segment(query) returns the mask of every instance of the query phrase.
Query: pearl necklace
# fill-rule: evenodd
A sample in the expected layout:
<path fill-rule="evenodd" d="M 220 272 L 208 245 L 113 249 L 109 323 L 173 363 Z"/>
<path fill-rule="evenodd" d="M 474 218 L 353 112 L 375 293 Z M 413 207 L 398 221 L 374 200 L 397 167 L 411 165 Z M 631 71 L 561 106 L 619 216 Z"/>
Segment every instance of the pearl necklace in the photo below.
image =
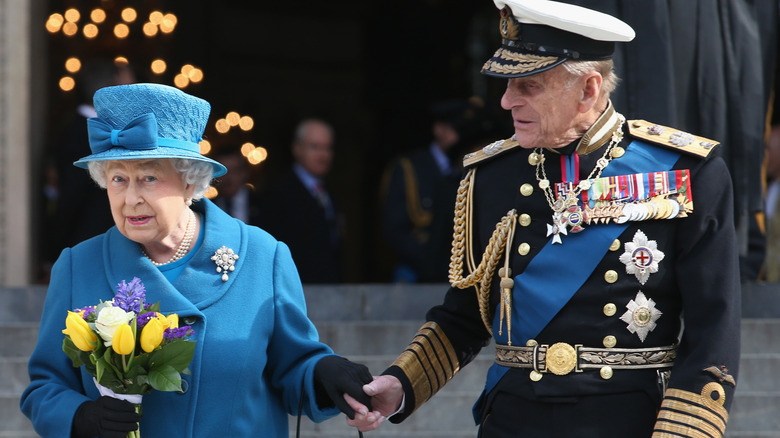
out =
<path fill-rule="evenodd" d="M 161 263 L 154 260 L 150 257 L 142 247 L 142 251 L 147 258 L 151 261 L 154 266 L 160 266 L 174 262 L 185 256 L 189 251 L 195 232 L 195 227 L 196 223 L 194 211 L 189 210 L 189 216 L 186 228 L 185 235 L 175 253 L 168 261 Z"/>

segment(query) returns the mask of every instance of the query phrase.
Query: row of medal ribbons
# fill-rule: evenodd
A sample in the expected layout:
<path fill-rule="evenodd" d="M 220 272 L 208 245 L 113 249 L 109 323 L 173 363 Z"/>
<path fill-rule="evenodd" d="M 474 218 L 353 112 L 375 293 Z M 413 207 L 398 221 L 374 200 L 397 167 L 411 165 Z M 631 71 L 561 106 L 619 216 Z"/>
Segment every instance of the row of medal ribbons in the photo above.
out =
<path fill-rule="evenodd" d="M 604 177 L 579 182 L 580 187 L 589 187 L 580 194 L 585 223 L 604 223 L 614 221 L 618 223 L 656 219 L 669 219 L 686 216 L 693 211 L 693 206 L 688 169 L 676 170 Z M 572 189 L 572 183 L 558 183 L 555 188 L 560 197 Z"/>

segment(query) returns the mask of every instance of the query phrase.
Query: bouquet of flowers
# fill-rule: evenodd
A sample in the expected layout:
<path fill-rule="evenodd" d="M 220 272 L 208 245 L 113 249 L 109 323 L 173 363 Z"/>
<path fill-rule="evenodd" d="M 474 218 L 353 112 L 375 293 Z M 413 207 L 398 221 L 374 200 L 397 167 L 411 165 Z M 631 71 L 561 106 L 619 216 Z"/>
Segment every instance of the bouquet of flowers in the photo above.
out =
<path fill-rule="evenodd" d="M 141 397 L 153 389 L 161 391 L 181 391 L 181 374 L 189 374 L 188 367 L 194 354 L 195 342 L 188 339 L 194 333 L 190 326 L 179 327 L 178 315 L 172 314 L 165 316 L 159 312 L 159 303 L 146 304 L 146 291 L 140 279 L 136 277 L 129 284 L 124 281 L 118 284 L 115 296 L 112 300 L 68 312 L 65 324 L 63 348 L 75 367 L 83 366 L 92 377 L 101 394 L 130 401 L 136 405 L 136 412 L 141 413 Z M 140 438 L 140 430 L 128 433 L 128 438 Z"/>

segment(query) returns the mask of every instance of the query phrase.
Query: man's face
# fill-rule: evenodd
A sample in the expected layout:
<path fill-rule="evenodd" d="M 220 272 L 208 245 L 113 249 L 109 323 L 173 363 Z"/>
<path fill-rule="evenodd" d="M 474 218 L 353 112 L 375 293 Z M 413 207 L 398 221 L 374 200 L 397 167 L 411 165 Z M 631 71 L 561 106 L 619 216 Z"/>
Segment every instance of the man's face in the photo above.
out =
<path fill-rule="evenodd" d="M 501 107 L 511 111 L 516 139 L 522 148 L 548 147 L 552 148 L 565 146 L 578 137 L 575 127 L 579 114 L 578 107 L 583 91 L 579 81 L 571 81 L 572 76 L 563 67 L 559 66 L 550 70 L 526 77 L 508 79 L 506 90 L 501 100 Z"/>
<path fill-rule="evenodd" d="M 320 178 L 324 178 L 330 170 L 333 158 L 333 150 L 332 146 L 333 140 L 329 129 L 324 125 L 317 123 L 311 123 L 308 128 L 303 139 L 295 143 L 293 147 L 293 154 L 295 159 L 303 168 L 314 176 Z"/>

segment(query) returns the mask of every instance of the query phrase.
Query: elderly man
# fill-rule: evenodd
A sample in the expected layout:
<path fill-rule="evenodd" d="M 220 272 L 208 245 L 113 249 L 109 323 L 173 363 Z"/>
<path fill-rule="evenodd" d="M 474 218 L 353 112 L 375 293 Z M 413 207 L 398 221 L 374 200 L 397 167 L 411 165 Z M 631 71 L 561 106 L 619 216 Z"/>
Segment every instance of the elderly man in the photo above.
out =
<path fill-rule="evenodd" d="M 331 169 L 334 156 L 334 129 L 329 123 L 319 119 L 303 119 L 296 127 L 291 149 L 294 162 L 290 170 L 283 174 L 262 197 L 259 219 L 260 226 L 289 246 L 303 283 L 337 283 L 343 281 L 341 217 L 337 204 L 325 188 L 325 181 Z"/>
<path fill-rule="evenodd" d="M 633 40 L 633 29 L 613 17 L 576 6 L 550 1 L 494 0 L 500 10 L 502 45 L 481 71 L 485 74 L 508 79 L 501 105 L 513 115 L 514 135 L 466 156 L 456 205 L 453 247 L 449 275 L 452 286 L 442 304 L 428 310 L 425 323 L 405 352 L 380 376 L 364 387 L 376 411 L 358 415 L 348 423 L 364 431 L 376 428 L 388 415 L 393 423 L 402 422 L 468 364 L 493 336 L 496 361 L 488 372 L 485 390 L 473 410 L 482 437 L 722 437 L 735 388 L 739 357 L 740 289 L 730 182 L 725 162 L 716 156 L 717 142 L 641 120 L 626 121 L 612 106 L 609 96 L 618 81 L 612 70 L 613 43 Z"/>

